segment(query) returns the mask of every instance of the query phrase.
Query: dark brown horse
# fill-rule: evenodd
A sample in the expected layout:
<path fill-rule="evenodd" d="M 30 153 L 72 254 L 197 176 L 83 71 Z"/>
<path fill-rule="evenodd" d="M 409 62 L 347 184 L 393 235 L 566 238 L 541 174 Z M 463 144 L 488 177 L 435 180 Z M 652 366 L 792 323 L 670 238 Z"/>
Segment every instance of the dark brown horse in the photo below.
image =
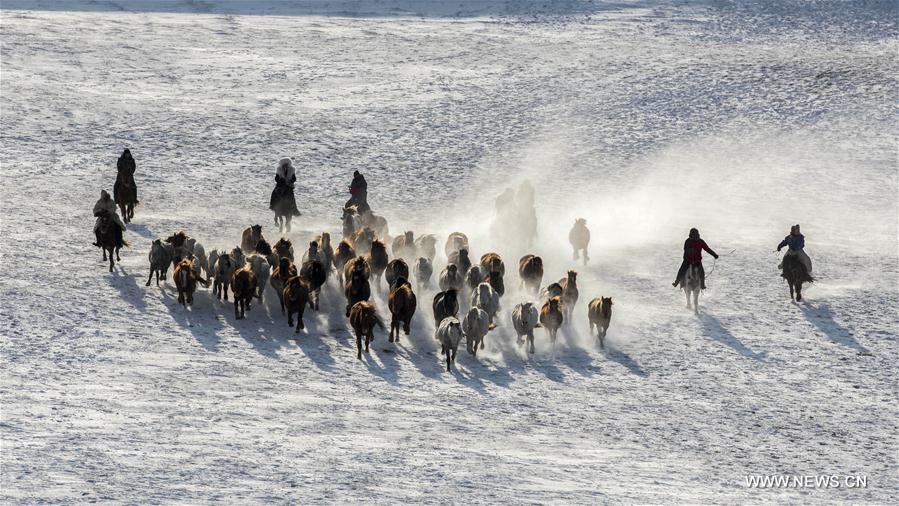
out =
<path fill-rule="evenodd" d="M 281 305 L 282 315 L 285 311 L 285 301 L 283 297 L 283 291 L 286 286 L 287 282 L 298 274 L 296 268 L 289 258 L 281 258 L 279 261 L 279 265 L 273 271 L 269 282 L 278 295 Z"/>
<path fill-rule="evenodd" d="M 357 349 L 357 359 L 361 360 L 362 348 L 362 339 L 365 338 L 365 352 L 368 353 L 370 344 L 374 338 L 374 328 L 376 325 L 384 329 L 384 325 L 378 316 L 375 307 L 371 304 L 365 301 L 361 301 L 354 304 L 348 312 L 349 319 L 355 333 Z"/>
<path fill-rule="evenodd" d="M 98 235 L 99 243 L 103 256 L 103 261 L 107 261 L 107 252 L 109 260 L 109 272 L 113 272 L 115 261 L 121 261 L 119 253 L 121 247 L 129 245 L 123 239 L 120 243 L 117 238 L 117 230 L 118 226 L 112 218 L 107 214 L 103 214 L 100 218 L 100 222 L 98 228 Z"/>
<path fill-rule="evenodd" d="M 396 279 L 395 286 L 390 293 L 388 300 L 388 306 L 392 316 L 389 341 L 398 343 L 401 323 L 404 333 L 408 336 L 410 332 L 410 325 L 416 309 L 417 301 L 410 284 L 405 277 L 400 277 Z"/>
<path fill-rule="evenodd" d="M 795 255 L 787 255 L 783 262 L 782 276 L 788 283 L 790 291 L 791 299 L 798 302 L 802 301 L 802 287 L 803 283 L 810 283 L 815 280 L 809 275 L 803 262 Z"/>
<path fill-rule="evenodd" d="M 404 260 L 397 258 L 388 263 L 387 267 L 385 270 L 385 278 L 391 290 L 394 288 L 395 282 L 401 279 L 404 281 L 408 282 L 410 272 L 408 264 Z"/>
<path fill-rule="evenodd" d="M 361 301 L 368 301 L 371 296 L 371 289 L 368 281 L 365 277 L 364 272 L 356 270 L 348 274 L 344 289 L 347 301 L 346 310 L 346 316 L 350 317 L 351 310 L 355 304 Z"/>
<path fill-rule="evenodd" d="M 332 261 L 334 267 L 338 272 L 338 280 L 340 285 L 342 286 L 344 282 L 344 267 L 348 262 L 356 257 L 355 251 L 347 240 L 342 240 L 339 244 L 333 256 Z"/>
<path fill-rule="evenodd" d="M 294 251 L 291 240 L 283 237 L 277 241 L 273 247 L 274 252 L 279 258 L 289 258 L 293 263 L 294 259 Z"/>
<path fill-rule="evenodd" d="M 611 297 L 599 297 L 593 299 L 588 305 L 588 317 L 591 335 L 595 326 L 601 349 L 604 348 L 604 340 L 611 320 L 613 303 Z"/>
<path fill-rule="evenodd" d="M 543 261 L 541 257 L 529 254 L 522 257 L 519 262 L 519 275 L 521 282 L 521 286 L 526 288 L 535 294 L 539 292 L 540 287 L 544 273 Z"/>
<path fill-rule="evenodd" d="M 297 313 L 296 333 L 305 328 L 303 318 L 306 305 L 311 303 L 309 286 L 298 276 L 292 276 L 285 284 L 283 290 L 279 295 L 284 302 L 287 308 L 288 326 L 293 326 L 293 314 Z"/>
<path fill-rule="evenodd" d="M 374 276 L 374 283 L 377 288 L 379 288 L 381 279 L 389 262 L 386 246 L 381 240 L 376 240 L 372 242 L 370 250 L 366 258 Z"/>
<path fill-rule="evenodd" d="M 231 282 L 231 287 L 234 299 L 235 315 L 236 320 L 245 318 L 245 311 L 250 310 L 251 302 L 257 291 L 257 278 L 249 266 L 248 266 L 234 272 Z"/>

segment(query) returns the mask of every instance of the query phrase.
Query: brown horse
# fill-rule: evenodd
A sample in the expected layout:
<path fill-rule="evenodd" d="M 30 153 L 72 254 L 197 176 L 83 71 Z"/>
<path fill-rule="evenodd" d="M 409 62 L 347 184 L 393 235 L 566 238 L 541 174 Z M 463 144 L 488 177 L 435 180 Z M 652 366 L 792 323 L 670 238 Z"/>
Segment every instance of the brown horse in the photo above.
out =
<path fill-rule="evenodd" d="M 601 348 L 604 348 L 604 341 L 612 316 L 612 298 L 599 297 L 592 299 L 588 305 L 588 317 L 590 329 L 592 335 L 595 327 Z"/>
<path fill-rule="evenodd" d="M 464 248 L 457 251 L 451 252 L 448 258 L 448 263 L 456 265 L 459 273 L 464 274 L 468 272 L 472 265 L 468 250 Z"/>
<path fill-rule="evenodd" d="M 245 311 L 250 310 L 251 301 L 256 294 L 258 281 L 256 276 L 248 265 L 233 274 L 231 281 L 231 287 L 234 300 L 235 314 L 236 319 L 245 319 Z"/>
<path fill-rule="evenodd" d="M 345 264 L 343 268 L 344 282 L 348 281 L 355 270 L 361 272 L 366 280 L 371 280 L 371 269 L 366 259 L 362 257 L 356 257 Z"/>
<path fill-rule="evenodd" d="M 273 247 L 274 252 L 278 258 L 289 258 L 292 263 L 294 260 L 294 251 L 291 240 L 283 237 L 277 241 Z"/>
<path fill-rule="evenodd" d="M 346 316 L 349 317 L 353 306 L 360 301 L 369 301 L 371 294 L 371 290 L 368 279 L 366 279 L 363 271 L 355 270 L 345 277 L 347 280 L 345 284 L 344 291 L 347 300 L 346 311 Z"/>
<path fill-rule="evenodd" d="M 264 239 L 261 230 L 261 225 L 257 224 L 245 229 L 242 233 L 241 248 L 244 254 L 248 255 L 257 251 L 256 248 L 258 242 Z"/>
<path fill-rule="evenodd" d="M 452 232 L 448 237 L 445 246 L 445 253 L 448 258 L 453 251 L 457 251 L 462 249 L 466 249 L 470 251 L 469 241 L 467 236 L 461 232 Z"/>
<path fill-rule="evenodd" d="M 176 286 L 178 293 L 178 302 L 185 306 L 192 305 L 194 292 L 195 292 L 198 280 L 194 267 L 192 258 L 188 257 L 181 260 L 175 267 L 173 274 L 173 280 Z"/>
<path fill-rule="evenodd" d="M 562 300 L 558 297 L 553 297 L 543 305 L 540 316 L 540 323 L 546 328 L 553 346 L 553 350 L 557 338 L 557 334 L 564 321 Z"/>
<path fill-rule="evenodd" d="M 318 260 L 312 260 L 304 262 L 300 269 L 299 275 L 307 285 L 309 289 L 311 298 L 311 306 L 313 310 L 318 311 L 321 287 L 324 285 L 327 279 L 327 271 L 323 263 Z"/>
<path fill-rule="evenodd" d="M 482 255 L 479 263 L 487 273 L 494 272 L 498 272 L 505 276 L 505 268 L 503 260 L 499 254 L 493 252 Z"/>
<path fill-rule="evenodd" d="M 325 266 L 328 271 L 331 270 L 334 259 L 334 250 L 331 241 L 330 233 L 324 232 L 314 240 L 318 243 L 319 249 L 325 257 Z"/>
<path fill-rule="evenodd" d="M 338 280 L 340 285 L 342 286 L 344 282 L 344 268 L 347 263 L 348 262 L 356 257 L 355 251 L 347 240 L 342 240 L 338 245 L 337 249 L 334 253 L 332 260 L 333 265 L 338 272 Z"/>
<path fill-rule="evenodd" d="M 400 279 L 407 282 L 409 278 L 409 266 L 405 261 L 399 258 L 396 258 L 388 263 L 386 270 L 384 275 L 389 287 L 392 289 L 396 281 Z"/>
<path fill-rule="evenodd" d="M 519 275 L 521 282 L 521 287 L 525 287 L 534 294 L 538 294 L 544 273 L 543 262 L 541 257 L 529 254 L 522 257 L 519 262 Z"/>
<path fill-rule="evenodd" d="M 403 330 L 408 337 L 410 330 L 410 325 L 417 306 L 417 300 L 410 284 L 405 277 L 400 277 L 396 279 L 395 286 L 390 293 L 388 300 L 388 306 L 392 316 L 389 342 L 399 342 L 400 325 L 402 324 Z"/>
<path fill-rule="evenodd" d="M 292 276 L 284 285 L 283 291 L 278 295 L 283 301 L 287 308 L 288 326 L 293 326 L 293 314 L 297 312 L 297 321 L 295 333 L 299 333 L 301 329 L 305 329 L 303 318 L 306 304 L 311 304 L 309 286 L 298 276 Z"/>
<path fill-rule="evenodd" d="M 374 282 L 376 287 L 380 287 L 380 281 L 389 262 L 386 246 L 381 240 L 376 240 L 372 242 L 370 250 L 366 258 L 374 276 Z"/>
<path fill-rule="evenodd" d="M 285 312 L 285 302 L 283 296 L 283 291 L 287 283 L 290 279 L 298 275 L 296 268 L 290 260 L 289 258 L 281 258 L 278 265 L 272 273 L 270 280 L 271 285 L 278 295 L 280 301 L 282 314 Z"/>
<path fill-rule="evenodd" d="M 561 300 L 566 311 L 565 318 L 569 320 L 571 319 L 575 304 L 577 303 L 579 297 L 579 293 L 577 285 L 577 272 L 573 270 L 569 270 L 567 273 L 567 278 L 562 278 L 558 282 L 562 289 Z"/>
<path fill-rule="evenodd" d="M 348 312 L 348 315 L 356 337 L 357 353 L 357 359 L 361 360 L 362 348 L 362 340 L 365 336 L 365 352 L 369 354 L 369 346 L 374 338 L 374 328 L 376 325 L 384 329 L 384 326 L 377 314 L 374 306 L 366 301 L 361 301 L 354 304 Z"/>
<path fill-rule="evenodd" d="M 453 317 L 457 316 L 459 309 L 457 290 L 453 289 L 448 290 L 437 293 L 433 300 L 432 306 L 435 322 L 435 327 L 439 327 L 440 323 L 446 318 L 451 316 Z"/>
<path fill-rule="evenodd" d="M 350 243 L 356 251 L 358 255 L 365 255 L 369 253 L 376 238 L 375 233 L 372 229 L 365 227 L 353 233 L 353 234 L 350 238 Z"/>

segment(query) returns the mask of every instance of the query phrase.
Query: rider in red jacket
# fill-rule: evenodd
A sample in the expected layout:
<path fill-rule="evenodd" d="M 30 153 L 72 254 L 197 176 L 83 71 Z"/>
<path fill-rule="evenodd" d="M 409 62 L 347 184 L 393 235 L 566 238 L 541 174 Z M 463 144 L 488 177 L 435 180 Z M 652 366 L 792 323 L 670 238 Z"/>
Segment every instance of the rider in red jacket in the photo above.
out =
<path fill-rule="evenodd" d="M 677 287 L 682 281 L 687 268 L 692 265 L 697 265 L 699 268 L 701 284 L 701 289 L 705 289 L 705 275 L 702 263 L 702 250 L 706 251 L 716 259 L 719 257 L 700 237 L 698 229 L 691 227 L 688 238 L 684 244 L 684 250 L 683 261 L 678 271 L 676 279 L 672 286 Z"/>

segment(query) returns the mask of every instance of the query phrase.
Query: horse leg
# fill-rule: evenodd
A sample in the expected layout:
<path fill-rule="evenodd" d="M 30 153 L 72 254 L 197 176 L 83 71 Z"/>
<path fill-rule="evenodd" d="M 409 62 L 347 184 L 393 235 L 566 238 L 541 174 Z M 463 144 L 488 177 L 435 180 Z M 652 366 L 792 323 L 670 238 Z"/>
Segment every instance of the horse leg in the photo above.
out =
<path fill-rule="evenodd" d="M 113 257 L 113 252 L 110 248 L 109 255 L 109 264 L 110 262 L 109 269 L 109 273 L 113 272 L 114 264 L 115 266 L 115 261 Z"/>
<path fill-rule="evenodd" d="M 694 314 L 698 314 L 698 304 L 699 290 L 695 290 L 694 293 L 694 299 L 693 303 L 694 309 Z"/>
<path fill-rule="evenodd" d="M 151 269 L 148 279 L 145 285 L 146 286 L 150 286 L 153 277 L 154 271 L 155 270 Z M 157 281 L 158 279 L 158 273 L 157 275 Z"/>
<path fill-rule="evenodd" d="M 361 331 L 357 331 L 356 334 L 357 360 L 361 360 L 362 346 L 362 336 Z"/>
<path fill-rule="evenodd" d="M 531 354 L 535 353 L 534 339 L 533 330 L 530 330 L 527 336 L 527 342 L 529 345 L 529 353 Z"/>
<path fill-rule="evenodd" d="M 222 283 L 223 295 L 224 300 L 227 301 L 228 301 L 228 284 L 226 283 Z M 235 299 L 236 301 L 236 297 L 235 295 Z"/>
<path fill-rule="evenodd" d="M 292 310 L 288 310 L 287 312 L 288 320 L 288 326 L 291 327 L 293 326 L 293 320 L 292 315 L 293 317 L 293 312 Z"/>
<path fill-rule="evenodd" d="M 791 301 L 794 300 L 795 300 L 794 295 L 794 287 L 792 282 L 790 281 L 789 280 L 788 284 L 790 292 Z"/>
<path fill-rule="evenodd" d="M 286 222 L 285 227 L 287 233 L 290 233 L 292 216 L 289 213 L 285 218 Z"/>
<path fill-rule="evenodd" d="M 120 262 L 121 260 L 119 253 L 120 249 L 121 248 L 117 247 L 115 249 L 116 260 Z"/>
<path fill-rule="evenodd" d="M 801 282 L 797 283 L 796 290 L 796 301 L 798 302 L 802 301 L 802 297 L 801 292 L 802 285 Z"/>

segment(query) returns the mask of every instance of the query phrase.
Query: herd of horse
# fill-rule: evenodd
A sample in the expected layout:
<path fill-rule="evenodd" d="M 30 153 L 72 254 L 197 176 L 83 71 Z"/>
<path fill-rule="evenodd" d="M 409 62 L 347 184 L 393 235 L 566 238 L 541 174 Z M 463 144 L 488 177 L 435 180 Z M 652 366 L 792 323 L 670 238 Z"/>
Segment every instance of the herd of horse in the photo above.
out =
<path fill-rule="evenodd" d="M 411 230 L 390 239 L 386 218 L 350 207 L 343 208 L 342 239 L 335 248 L 327 231 L 314 238 L 298 260 L 291 240 L 284 236 L 272 245 L 264 238 L 260 224 L 244 229 L 239 245 L 229 251 L 205 250 L 204 246 L 182 231 L 152 242 L 149 254 L 150 273 L 145 286 L 150 286 L 154 276 L 158 287 L 171 266 L 179 304 L 190 306 L 198 286 L 211 287 L 214 297 L 228 301 L 230 289 L 236 319 L 243 319 L 254 299 L 262 301 L 266 286 L 271 286 L 278 297 L 282 314 L 298 334 L 304 327 L 305 307 L 319 312 L 321 290 L 332 277 L 346 298 L 345 314 L 355 334 L 357 358 L 368 352 L 375 326 L 387 330 L 371 299 L 374 291 L 386 288 L 390 317 L 389 342 L 399 342 L 401 330 L 407 337 L 418 305 L 417 294 L 431 288 L 438 240 L 435 234 L 416 235 Z M 431 302 L 436 337 L 450 371 L 463 337 L 469 353 L 476 356 L 489 332 L 497 327 L 501 299 L 505 294 L 506 261 L 496 252 L 487 252 L 473 262 L 468 236 L 461 231 L 448 234 L 444 244 L 446 264 L 436 277 L 437 291 Z M 526 345 L 527 353 L 535 353 L 534 331 L 543 327 L 554 349 L 559 330 L 572 320 L 572 312 L 580 297 L 576 270 L 569 270 L 564 278 L 543 286 L 544 268 L 542 257 L 530 253 L 518 259 L 519 286 L 538 300 L 516 303 L 509 316 L 519 345 Z M 591 337 L 595 335 L 602 349 L 611 322 L 613 298 L 602 296 L 590 299 L 586 307 Z M 574 259 L 587 263 L 590 233 L 585 220 L 577 219 L 568 235 Z M 809 280 L 800 261 L 786 260 L 782 275 L 790 284 L 791 299 L 801 300 L 801 284 Z M 682 284 L 688 307 L 697 312 L 701 281 L 697 266 L 686 270 Z"/>
<path fill-rule="evenodd" d="M 497 327 L 501 299 L 505 294 L 505 262 L 497 252 L 484 253 L 475 264 L 471 259 L 469 237 L 461 232 L 453 232 L 445 239 L 444 252 L 448 263 L 435 277 L 434 261 L 437 255 L 437 237 L 431 233 L 416 237 L 411 230 L 391 239 L 388 253 L 386 219 L 350 208 L 344 210 L 343 239 L 334 247 L 329 233 L 323 233 L 314 238 L 299 258 L 295 254 L 292 241 L 284 236 L 272 245 L 263 237 L 261 225 L 252 225 L 242 232 L 240 244 L 229 251 L 206 250 L 204 246 L 182 231 L 163 239 L 154 240 L 148 255 L 150 270 L 146 286 L 166 280 L 169 267 L 173 267 L 172 279 L 178 292 L 178 303 L 186 307 L 192 304 L 195 291 L 201 286 L 210 287 L 218 300 L 233 301 L 236 320 L 243 319 L 255 298 L 262 302 L 266 286 L 271 286 L 278 297 L 282 314 L 297 334 L 305 328 L 304 315 L 306 309 L 319 310 L 322 289 L 332 277 L 346 297 L 345 314 L 355 334 L 357 358 L 368 352 L 376 327 L 386 328 L 371 300 L 374 291 L 386 288 L 390 317 L 389 342 L 399 342 L 401 333 L 409 335 L 418 304 L 416 292 L 421 293 L 436 283 L 438 291 L 433 297 L 431 307 L 438 340 L 450 371 L 461 342 L 464 338 L 468 352 L 476 356 L 489 332 Z M 534 353 L 534 331 L 544 327 L 553 345 L 559 330 L 571 317 L 572 310 L 579 298 L 576 271 L 570 270 L 564 278 L 542 287 L 544 273 L 542 257 L 530 254 L 519 259 L 518 274 L 521 286 L 540 299 L 538 303 L 528 301 L 517 304 L 511 312 L 511 322 L 520 344 L 527 344 L 528 353 Z M 587 310 L 591 333 L 595 332 L 601 347 L 612 319 L 612 297 L 597 297 L 588 303 Z M 588 239 L 572 240 L 573 252 L 587 250 Z M 574 227 L 585 227 L 584 220 L 579 220 Z"/>

